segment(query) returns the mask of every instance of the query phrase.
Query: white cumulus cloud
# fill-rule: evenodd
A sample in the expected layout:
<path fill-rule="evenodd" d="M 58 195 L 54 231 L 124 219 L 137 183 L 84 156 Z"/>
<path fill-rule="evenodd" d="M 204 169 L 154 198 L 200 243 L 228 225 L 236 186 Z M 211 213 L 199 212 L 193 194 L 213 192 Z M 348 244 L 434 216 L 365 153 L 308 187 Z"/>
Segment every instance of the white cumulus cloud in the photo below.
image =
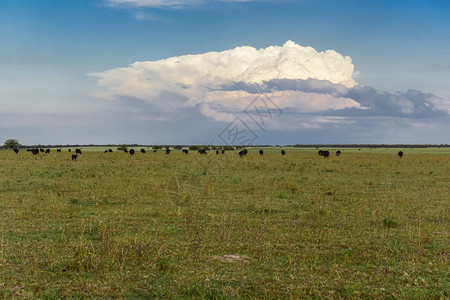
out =
<path fill-rule="evenodd" d="M 198 119 L 202 115 L 206 122 L 232 122 L 236 117 L 247 118 L 246 124 L 256 128 L 271 129 L 334 128 L 356 124 L 366 124 L 362 120 L 371 119 L 382 119 L 408 120 L 429 119 L 447 120 L 450 115 L 449 98 L 436 96 L 412 89 L 405 92 L 390 93 L 379 91 L 367 86 L 358 85 L 353 78 L 354 74 L 354 66 L 350 57 L 342 55 L 333 50 L 320 52 L 310 47 L 303 47 L 289 40 L 282 46 L 272 46 L 261 49 L 245 46 L 225 51 L 175 57 L 156 61 L 136 62 L 127 67 L 113 69 L 91 75 L 98 77 L 100 90 L 97 96 L 108 99 L 117 100 L 122 104 L 129 105 L 140 118 L 157 118 L 162 121 L 188 119 Z M 259 115 L 268 102 L 273 115 Z"/>
<path fill-rule="evenodd" d="M 432 103 L 434 107 L 432 108 L 435 110 L 440 110 L 446 112 L 450 115 L 450 96 L 444 97 L 437 97 L 435 96 L 428 100 Z"/>
<path fill-rule="evenodd" d="M 240 91 L 229 91 L 226 87 L 238 83 L 242 85 L 264 88 L 267 83 L 277 80 L 305 80 L 312 79 L 326 81 L 346 89 L 357 85 L 352 76 L 354 68 L 350 57 L 344 56 L 333 50 L 319 52 L 310 47 L 303 47 L 289 40 L 282 46 L 272 46 L 261 49 L 245 46 L 221 52 L 210 52 L 203 54 L 172 57 L 164 60 L 136 62 L 127 67 L 112 69 L 104 72 L 90 74 L 99 78 L 99 85 L 103 90 L 96 95 L 108 99 L 134 98 L 146 101 L 161 109 L 174 111 L 189 107 L 197 107 L 202 114 L 217 120 L 227 121 L 231 118 L 230 113 L 242 110 L 254 96 L 250 92 Z M 286 90 L 265 92 L 281 108 L 288 108 L 300 112 L 314 112 L 322 110 L 350 108 L 362 108 L 357 101 L 340 96 Z M 168 93 L 177 97 L 166 96 Z"/>

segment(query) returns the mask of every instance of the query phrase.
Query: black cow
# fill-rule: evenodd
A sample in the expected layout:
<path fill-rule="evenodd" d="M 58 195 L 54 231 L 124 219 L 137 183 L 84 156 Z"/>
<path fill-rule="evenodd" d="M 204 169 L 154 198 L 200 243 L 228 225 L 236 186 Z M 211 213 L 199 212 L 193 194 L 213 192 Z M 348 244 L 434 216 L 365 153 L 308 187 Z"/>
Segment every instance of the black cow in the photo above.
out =
<path fill-rule="evenodd" d="M 71 152 L 71 149 L 68 149 L 68 152 Z"/>
<path fill-rule="evenodd" d="M 145 149 L 141 149 L 141 153 L 144 153 L 142 154 L 146 153 Z"/>
<path fill-rule="evenodd" d="M 404 152 L 400 151 L 399 150 L 398 155 L 401 159 L 403 155 L 403 153 Z"/>
<path fill-rule="evenodd" d="M 339 149 L 336 153 L 336 156 L 340 156 L 341 155 L 341 151 Z"/>
<path fill-rule="evenodd" d="M 123 150 L 125 151 L 123 152 L 128 153 L 128 150 L 126 149 Z"/>
<path fill-rule="evenodd" d="M 45 150 L 41 148 L 38 150 L 41 152 L 45 152 Z"/>
<path fill-rule="evenodd" d="M 111 153 L 114 151 L 112 149 L 108 149 L 108 152 Z"/>
<path fill-rule="evenodd" d="M 46 149 L 45 153 L 48 154 L 50 153 L 50 149 Z"/>
<path fill-rule="evenodd" d="M 170 154 L 171 150 L 170 152 L 170 149 L 166 149 L 166 153 L 165 151 L 166 154 Z"/>
<path fill-rule="evenodd" d="M 104 153 L 108 153 L 108 150 L 104 150 Z"/>
<path fill-rule="evenodd" d="M 19 152 L 19 149 L 15 148 L 13 149 L 16 154 L 20 153 Z"/>
<path fill-rule="evenodd" d="M 246 156 L 248 153 L 247 149 L 245 149 L 241 151 L 240 150 L 239 155 L 241 157 Z"/>
<path fill-rule="evenodd" d="M 222 149 L 221 154 L 225 154 L 225 150 L 223 150 Z"/>
<path fill-rule="evenodd" d="M 183 149 L 182 152 L 187 155 L 188 154 L 188 150 L 187 149 Z"/>
<path fill-rule="evenodd" d="M 259 150 L 259 154 L 262 155 L 264 154 L 264 151 L 263 150 Z"/>
<path fill-rule="evenodd" d="M 281 154 L 284 156 L 286 154 L 285 150 L 281 150 Z"/>
<path fill-rule="evenodd" d="M 206 150 L 205 149 L 201 149 L 197 151 L 199 152 L 197 153 L 202 154 L 207 154 Z"/>
<path fill-rule="evenodd" d="M 79 155 L 72 155 L 72 161 L 76 161 L 78 156 Z"/>
<path fill-rule="evenodd" d="M 220 154 L 219 153 L 218 149 L 217 151 L 216 149 L 216 155 Z"/>
<path fill-rule="evenodd" d="M 61 150 L 62 149 L 57 149 L 57 153 L 58 151 L 60 154 Z"/>
<path fill-rule="evenodd" d="M 320 155 L 318 156 L 323 156 L 324 158 L 328 158 L 330 154 L 329 151 L 321 150 L 319 150 L 318 154 Z"/>
<path fill-rule="evenodd" d="M 40 149 L 33 149 L 31 150 L 33 155 L 38 155 L 40 151 L 38 150 Z"/>
<path fill-rule="evenodd" d="M 130 149 L 129 153 L 131 154 L 129 155 L 134 155 L 135 154 L 135 150 L 134 149 Z"/>
<path fill-rule="evenodd" d="M 80 154 L 81 156 L 82 152 L 81 149 L 76 149 L 75 153 L 76 151 L 76 154 Z"/>

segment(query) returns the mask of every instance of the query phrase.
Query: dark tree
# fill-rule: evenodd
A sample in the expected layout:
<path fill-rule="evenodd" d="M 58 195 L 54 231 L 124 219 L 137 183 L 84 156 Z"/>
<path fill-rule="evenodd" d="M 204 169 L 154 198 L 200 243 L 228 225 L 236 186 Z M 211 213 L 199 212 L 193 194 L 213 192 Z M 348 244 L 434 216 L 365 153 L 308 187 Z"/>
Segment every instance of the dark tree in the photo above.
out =
<path fill-rule="evenodd" d="M 9 139 L 4 142 L 4 148 L 12 149 L 16 148 L 20 146 L 20 142 L 19 144 L 18 140 L 14 139 Z"/>

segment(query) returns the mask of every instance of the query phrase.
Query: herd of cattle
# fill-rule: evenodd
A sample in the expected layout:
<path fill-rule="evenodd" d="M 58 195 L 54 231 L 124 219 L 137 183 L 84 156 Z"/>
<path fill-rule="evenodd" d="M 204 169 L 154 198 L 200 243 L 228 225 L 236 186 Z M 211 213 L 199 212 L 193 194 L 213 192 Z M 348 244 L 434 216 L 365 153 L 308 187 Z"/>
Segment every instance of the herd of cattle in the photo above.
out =
<path fill-rule="evenodd" d="M 34 155 L 41 153 L 49 154 L 51 150 L 49 149 L 35 148 L 29 149 L 28 147 L 25 151 L 30 152 Z M 317 155 L 327 158 L 330 156 L 330 151 L 326 150 L 319 150 Z M 75 149 L 76 154 L 72 155 L 72 160 L 76 161 L 78 154 L 82 154 L 81 149 Z M 242 157 L 246 156 L 249 150 L 245 149 L 238 152 L 239 156 Z M 132 155 L 136 154 L 134 149 L 128 150 L 127 149 L 123 150 L 123 151 Z M 207 154 L 207 150 L 202 149 L 197 151 L 200 154 Z M 225 150 L 216 150 L 215 152 L 217 155 L 221 153 L 221 154 L 225 154 Z M 111 153 L 113 152 L 112 148 L 104 151 L 104 153 Z M 183 149 L 182 151 L 185 155 L 189 154 L 189 150 Z M 262 149 L 258 151 L 259 155 L 264 155 L 264 151 Z M 341 151 L 337 150 L 335 154 L 337 156 L 341 156 Z M 283 148 L 281 151 L 281 155 L 285 156 L 286 152 Z M 398 155 L 402 159 L 403 152 L 399 150 Z M 13 151 L 17 154 L 19 153 L 19 149 L 15 148 L 14 147 Z M 170 154 L 171 150 L 166 148 L 165 154 Z M 146 153 L 146 149 L 141 149 L 140 152 L 142 153 Z M 56 152 L 62 152 L 61 149 L 57 149 Z M 152 152 L 158 152 L 155 148 Z M 69 149 L 67 150 L 70 152 L 73 150 Z"/>

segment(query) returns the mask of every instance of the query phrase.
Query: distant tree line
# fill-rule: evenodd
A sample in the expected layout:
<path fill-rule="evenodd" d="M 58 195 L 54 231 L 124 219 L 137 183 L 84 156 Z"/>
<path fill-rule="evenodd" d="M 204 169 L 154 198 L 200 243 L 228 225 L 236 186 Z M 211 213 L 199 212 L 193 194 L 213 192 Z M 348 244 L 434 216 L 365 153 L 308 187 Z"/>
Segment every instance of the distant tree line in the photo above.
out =
<path fill-rule="evenodd" d="M 177 150 L 185 149 L 194 150 L 229 150 L 242 149 L 248 147 L 259 148 L 268 147 L 275 147 L 272 145 L 251 145 L 247 146 L 239 145 L 153 145 L 131 144 L 123 145 L 125 144 L 70 144 L 64 145 L 60 144 L 56 145 L 22 145 L 15 139 L 9 139 L 4 142 L 4 144 L 0 149 L 27 148 L 72 148 L 95 147 L 118 148 L 124 149 L 125 147 L 130 148 L 136 147 L 157 149 L 169 149 L 171 148 Z M 283 145 L 285 146 L 276 145 L 276 147 L 314 148 L 417 148 L 440 147 L 445 148 L 450 146 L 449 144 L 370 144 L 297 144 L 293 145 Z"/>

